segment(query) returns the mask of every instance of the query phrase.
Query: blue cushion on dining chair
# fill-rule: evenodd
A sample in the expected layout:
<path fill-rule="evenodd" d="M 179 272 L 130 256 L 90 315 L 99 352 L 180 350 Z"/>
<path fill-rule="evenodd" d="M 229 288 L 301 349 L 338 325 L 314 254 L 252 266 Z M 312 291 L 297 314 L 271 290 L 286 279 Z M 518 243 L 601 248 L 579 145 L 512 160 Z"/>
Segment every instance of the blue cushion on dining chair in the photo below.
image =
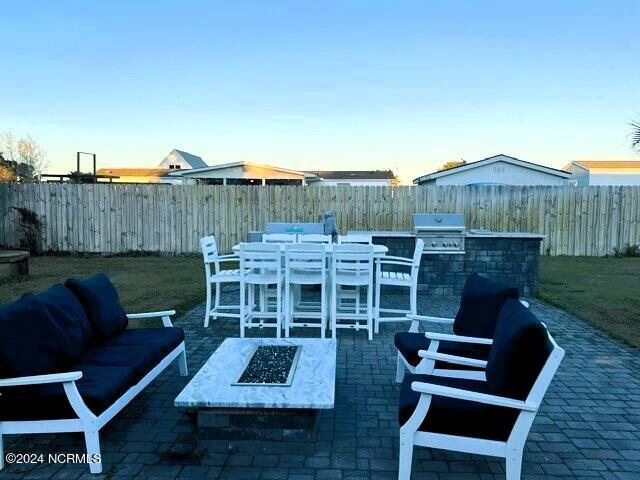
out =
<path fill-rule="evenodd" d="M 69 339 L 71 343 L 70 361 L 74 361 L 78 359 L 81 354 L 89 345 L 93 336 L 93 332 L 85 311 L 82 305 L 78 299 L 69 289 L 62 285 L 58 284 L 45 291 L 35 295 L 27 294 L 34 301 L 43 304 L 54 320 L 61 328 Z"/>
<path fill-rule="evenodd" d="M 73 358 L 73 348 L 68 337 L 43 304 L 30 297 L 25 297 L 19 300 L 0 307 L 0 378 L 5 378 L 56 373 L 61 366 L 69 363 Z"/>
<path fill-rule="evenodd" d="M 69 279 L 65 284 L 79 299 L 84 308 L 97 339 L 107 339 L 126 329 L 128 324 L 128 320 L 125 312 L 119 301 L 117 292 L 113 284 L 105 274 L 102 273 L 83 280 Z"/>
<path fill-rule="evenodd" d="M 496 395 L 525 400 L 547 360 L 553 348 L 545 326 L 535 317 L 531 311 L 516 300 L 508 300 L 502 308 L 485 371 L 488 384 Z"/>
<path fill-rule="evenodd" d="M 517 288 L 503 285 L 495 282 L 484 276 L 474 272 L 468 278 L 463 289 L 460 305 L 453 326 L 453 332 L 457 335 L 487 338 L 493 338 L 500 311 L 505 302 L 510 299 L 519 300 L 519 292 Z"/>

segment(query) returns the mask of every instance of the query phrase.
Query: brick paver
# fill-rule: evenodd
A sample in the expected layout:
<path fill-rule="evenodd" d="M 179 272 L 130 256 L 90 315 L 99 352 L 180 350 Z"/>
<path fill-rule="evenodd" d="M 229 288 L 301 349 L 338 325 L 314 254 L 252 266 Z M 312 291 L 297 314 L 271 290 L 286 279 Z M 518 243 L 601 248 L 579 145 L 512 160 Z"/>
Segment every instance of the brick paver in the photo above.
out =
<path fill-rule="evenodd" d="M 396 351 L 393 345 L 393 333 L 407 326 L 385 324 L 370 343 L 363 332 L 340 331 L 335 409 L 321 412 L 316 442 L 257 443 L 231 451 L 213 446 L 206 450 L 197 447 L 194 416 L 173 406 L 173 400 L 190 378 L 178 376 L 177 366 L 171 366 L 101 432 L 104 473 L 99 476 L 90 475 L 86 465 L 9 465 L 0 474 L 0 478 L 104 478 L 115 479 L 148 478 L 331 480 L 382 479 L 397 479 L 398 437 L 397 410 L 398 386 L 394 381 Z M 547 325 L 567 354 L 538 414 L 525 449 L 522 479 L 640 479 L 640 356 L 637 351 L 610 339 L 585 323 L 562 311 L 535 300 L 530 307 Z M 494 458 L 417 448 L 414 456 L 413 479 L 481 479 L 504 478 L 504 462 Z M 186 330 L 190 372 L 194 374 L 225 337 L 239 335 L 237 323 L 231 320 L 216 320 L 206 330 L 202 326 L 203 307 L 199 306 L 179 321 Z M 5 453 L 84 453 L 82 434 L 42 435 L 5 436 Z M 454 316 L 458 298 L 421 296 L 419 311 L 436 316 Z M 403 297 L 389 296 L 391 302 L 398 303 Z"/>

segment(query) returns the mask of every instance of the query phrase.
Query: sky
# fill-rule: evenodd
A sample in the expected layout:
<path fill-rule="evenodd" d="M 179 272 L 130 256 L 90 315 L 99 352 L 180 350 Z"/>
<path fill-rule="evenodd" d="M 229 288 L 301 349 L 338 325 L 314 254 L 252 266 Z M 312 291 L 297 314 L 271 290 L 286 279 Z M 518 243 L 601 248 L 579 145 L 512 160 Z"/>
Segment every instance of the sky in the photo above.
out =
<path fill-rule="evenodd" d="M 33 136 L 47 152 L 50 173 L 75 170 L 75 151 L 96 152 L 99 167 L 154 167 L 175 147 L 200 156 L 210 165 L 245 160 L 295 169 L 393 169 L 405 183 L 434 170 L 448 160 L 476 160 L 500 153 L 558 168 L 575 159 L 632 159 L 629 122 L 640 117 L 640 0 L 626 1 L 414 1 L 215 1 L 56 2 L 0 0 L 0 131 Z"/>

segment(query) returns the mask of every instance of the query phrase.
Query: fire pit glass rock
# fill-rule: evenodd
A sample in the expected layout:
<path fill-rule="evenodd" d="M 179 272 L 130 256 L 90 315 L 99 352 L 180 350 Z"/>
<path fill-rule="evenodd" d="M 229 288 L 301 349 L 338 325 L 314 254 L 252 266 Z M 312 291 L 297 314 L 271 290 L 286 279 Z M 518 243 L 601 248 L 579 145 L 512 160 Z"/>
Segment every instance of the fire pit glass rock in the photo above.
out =
<path fill-rule="evenodd" d="M 256 347 L 240 377 L 233 385 L 242 386 L 256 385 L 265 386 L 290 386 L 292 381 L 295 368 L 300 352 L 301 346 L 297 345 L 262 345 Z"/>

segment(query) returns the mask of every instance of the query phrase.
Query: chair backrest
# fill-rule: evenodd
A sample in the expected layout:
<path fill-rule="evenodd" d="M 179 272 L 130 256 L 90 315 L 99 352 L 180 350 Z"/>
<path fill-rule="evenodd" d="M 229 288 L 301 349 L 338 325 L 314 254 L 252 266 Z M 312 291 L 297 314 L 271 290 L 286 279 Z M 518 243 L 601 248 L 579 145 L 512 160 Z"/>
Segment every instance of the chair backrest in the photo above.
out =
<path fill-rule="evenodd" d="M 491 390 L 497 395 L 521 400 L 525 400 L 531 393 L 551 355 L 557 346 L 550 336 L 546 328 L 532 312 L 517 300 L 508 300 L 504 305 L 501 310 L 486 368 L 486 374 L 487 382 Z"/>
<path fill-rule="evenodd" d="M 417 279 L 422 258 L 425 243 L 423 239 L 417 238 L 415 243 L 415 247 L 413 256 L 412 260 L 411 275 L 413 281 L 417 282 Z"/>
<path fill-rule="evenodd" d="M 287 275 L 293 271 L 303 271 L 307 273 L 316 273 L 324 275 L 326 271 L 327 257 L 327 252 L 324 244 L 306 243 L 286 245 L 285 250 L 285 271 Z"/>
<path fill-rule="evenodd" d="M 262 241 L 264 243 L 297 243 L 297 234 L 292 234 L 274 233 L 272 234 L 263 234 Z"/>
<path fill-rule="evenodd" d="M 359 244 L 341 244 L 333 246 L 332 267 L 333 274 L 348 273 L 357 276 L 366 276 L 370 278 L 369 282 L 373 282 L 373 245 Z"/>
<path fill-rule="evenodd" d="M 214 236 L 206 236 L 199 239 L 204 262 L 205 264 L 209 264 L 215 261 L 219 257 L 216 240 Z"/>
<path fill-rule="evenodd" d="M 319 243 L 324 244 L 328 244 L 332 243 L 332 235 L 316 234 L 298 234 L 298 242 L 303 244 L 306 243 L 313 243 L 317 244 Z"/>
<path fill-rule="evenodd" d="M 372 236 L 363 234 L 350 234 L 346 235 L 338 235 L 338 244 L 361 244 L 372 245 Z"/>
<path fill-rule="evenodd" d="M 457 335 L 489 338 L 493 338 L 500 313 L 505 302 L 510 299 L 519 300 L 519 292 L 517 288 L 508 286 L 495 282 L 483 275 L 473 273 L 468 277 L 463 289 L 459 308 L 453 326 L 453 332 Z"/>
<path fill-rule="evenodd" d="M 250 242 L 248 243 L 241 243 L 238 253 L 240 260 L 240 271 L 241 281 L 246 274 L 256 270 L 263 270 L 276 271 L 279 277 L 281 270 L 281 244 L 258 243 Z"/>

